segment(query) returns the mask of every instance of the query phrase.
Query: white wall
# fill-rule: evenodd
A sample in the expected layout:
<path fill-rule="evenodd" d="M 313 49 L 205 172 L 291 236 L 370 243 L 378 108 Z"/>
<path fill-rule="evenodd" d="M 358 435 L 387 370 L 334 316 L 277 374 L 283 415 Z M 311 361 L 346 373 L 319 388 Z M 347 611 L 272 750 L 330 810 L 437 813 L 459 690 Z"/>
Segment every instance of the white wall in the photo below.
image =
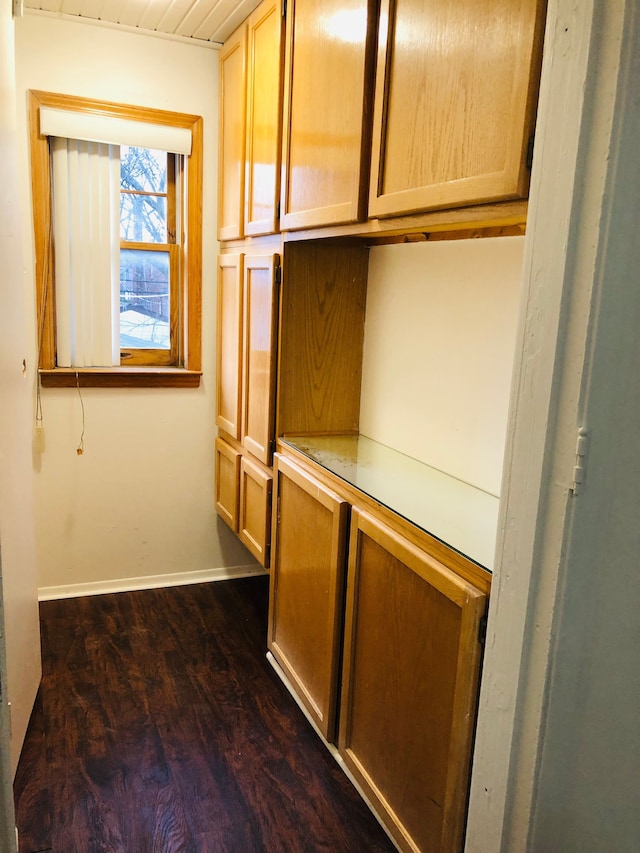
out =
<path fill-rule="evenodd" d="M 500 487 L 522 275 L 523 236 L 373 247 L 370 256 L 364 348 L 360 432 L 497 496 Z"/>
<path fill-rule="evenodd" d="M 11 700 L 12 734 L 10 748 L 11 770 L 15 771 L 40 677 L 40 657 L 30 444 L 31 434 L 31 393 L 33 377 L 33 357 L 27 346 L 27 331 L 22 283 L 23 267 L 16 170 L 17 156 L 13 58 L 14 43 L 10 4 L 2 3 L 0 10 L 0 385 L 0 578 L 4 603 L 4 621 L 7 667 L 6 693 L 2 698 Z M 0 613 L 0 641 L 2 632 L 2 613 Z M 0 750 L 3 754 L 6 745 L 3 740 Z"/>
<path fill-rule="evenodd" d="M 18 112 L 22 135 L 20 173 L 22 197 L 29 199 L 26 123 L 26 91 L 31 88 L 197 114 L 204 117 L 203 381 L 200 389 L 88 389 L 82 392 L 86 418 L 83 457 L 75 454 L 83 427 L 79 395 L 72 389 L 43 390 L 43 403 L 46 449 L 38 461 L 35 482 L 39 585 L 46 595 L 71 590 L 77 592 L 145 585 L 134 579 L 151 577 L 150 583 L 161 583 L 181 573 L 195 572 L 200 580 L 222 567 L 258 566 L 241 544 L 217 518 L 213 508 L 213 460 L 215 357 L 216 204 L 218 55 L 216 50 L 49 17 L 29 15 L 16 22 L 16 57 Z M 30 208 L 24 210 L 26 289 L 33 318 L 33 252 Z"/>

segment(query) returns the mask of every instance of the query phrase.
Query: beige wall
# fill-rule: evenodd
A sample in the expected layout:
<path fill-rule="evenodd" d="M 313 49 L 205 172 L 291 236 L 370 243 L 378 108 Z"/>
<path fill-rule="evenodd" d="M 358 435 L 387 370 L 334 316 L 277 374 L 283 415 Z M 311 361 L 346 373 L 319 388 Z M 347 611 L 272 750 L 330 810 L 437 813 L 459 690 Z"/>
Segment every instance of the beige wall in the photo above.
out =
<path fill-rule="evenodd" d="M 203 381 L 200 389 L 88 389 L 83 392 L 85 415 L 84 456 L 75 454 L 83 427 L 79 394 L 69 389 L 42 391 L 46 448 L 36 465 L 35 482 L 39 585 L 46 595 L 68 592 L 88 592 L 165 583 L 187 579 L 204 579 L 221 568 L 257 568 L 254 561 L 227 528 L 218 521 L 213 509 L 213 422 L 215 309 L 217 122 L 217 54 L 215 50 L 48 17 L 28 15 L 16 23 L 17 92 L 22 154 L 20 177 L 22 197 L 29 199 L 25 102 L 28 88 L 46 90 L 203 115 L 205 139 L 204 186 L 203 328 Z M 26 290 L 33 318 L 33 257 L 30 210 L 25 207 Z"/>
<path fill-rule="evenodd" d="M 22 281 L 21 235 L 16 174 L 17 157 L 13 57 L 13 28 L 9 4 L 3 3 L 0 12 L 0 411 L 0 578 L 4 608 L 4 639 L 6 647 L 7 676 L 6 691 L 1 699 L 11 701 L 11 730 L 10 755 L 11 771 L 15 771 L 40 677 L 40 657 L 30 444 L 33 359 L 27 345 L 27 329 Z M 0 750 L 4 761 L 6 744 L 4 730 Z M 2 613 L 0 613 L 0 642 L 2 638 Z M 0 848 L 3 843 L 3 834 L 0 830 Z"/>
<path fill-rule="evenodd" d="M 523 236 L 502 238 L 383 246 L 371 248 L 367 300 L 360 428 L 364 434 L 498 496 L 500 487 L 519 304 L 522 285 Z"/>

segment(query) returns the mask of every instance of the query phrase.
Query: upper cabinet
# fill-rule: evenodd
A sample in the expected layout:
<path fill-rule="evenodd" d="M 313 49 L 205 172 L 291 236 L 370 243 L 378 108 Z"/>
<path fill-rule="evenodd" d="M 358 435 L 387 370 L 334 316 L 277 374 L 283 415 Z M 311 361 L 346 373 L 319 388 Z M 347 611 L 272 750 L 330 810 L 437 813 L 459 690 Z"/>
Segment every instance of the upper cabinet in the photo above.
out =
<path fill-rule="evenodd" d="M 278 229 L 277 212 L 280 189 L 280 161 L 282 117 L 282 56 L 284 20 L 282 15 L 281 0 L 264 0 L 248 20 L 247 130 L 246 149 L 246 175 L 244 221 L 244 234 L 250 236 L 275 233 Z"/>
<path fill-rule="evenodd" d="M 269 465 L 271 460 L 274 425 L 275 376 L 278 290 L 280 257 L 276 254 L 248 255 L 241 254 L 220 254 L 218 261 L 217 342 L 216 375 L 217 379 L 216 400 L 216 425 L 262 463 Z"/>
<path fill-rule="evenodd" d="M 370 185 L 369 216 L 381 217 L 527 197 L 529 175 L 527 158 L 534 127 L 545 5 L 542 0 L 381 0 Z"/>
<path fill-rule="evenodd" d="M 246 89 L 246 27 L 244 23 L 226 42 L 220 55 L 219 76 L 220 85 L 219 98 L 220 107 L 219 152 L 218 240 L 240 239 L 243 235 L 245 135 Z"/>
<path fill-rule="evenodd" d="M 272 233 L 337 226 L 346 234 L 395 233 L 495 224 L 523 224 L 525 218 L 546 6 L 543 0 L 288 0 L 285 38 L 281 0 L 265 0 L 226 43 L 220 57 L 221 104 L 219 240 L 232 240 Z"/>
<path fill-rule="evenodd" d="M 286 230 L 358 221 L 365 214 L 370 142 L 369 121 L 377 5 L 375 0 L 289 0 L 287 14 L 281 208 L 281 228 Z"/>
<path fill-rule="evenodd" d="M 283 20 L 280 0 L 265 0 L 226 42 L 220 56 L 219 206 L 218 211 L 218 239 L 223 241 L 274 233 L 278 230 L 277 210 L 280 188 L 280 168 L 282 93 L 282 45 Z"/>

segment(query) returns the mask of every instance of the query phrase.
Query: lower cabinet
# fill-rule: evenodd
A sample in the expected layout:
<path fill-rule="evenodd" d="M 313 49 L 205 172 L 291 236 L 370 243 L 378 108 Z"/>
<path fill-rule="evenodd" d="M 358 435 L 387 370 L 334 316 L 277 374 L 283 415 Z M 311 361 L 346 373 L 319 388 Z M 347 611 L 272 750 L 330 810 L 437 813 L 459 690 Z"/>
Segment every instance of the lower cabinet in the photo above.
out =
<path fill-rule="evenodd" d="M 276 523 L 274 528 L 273 557 L 271 575 L 268 647 L 326 740 L 334 741 L 341 645 L 345 555 L 349 504 L 277 453 L 274 460 Z"/>
<path fill-rule="evenodd" d="M 269 649 L 328 742 L 336 736 L 341 757 L 401 849 L 415 853 L 461 853 L 482 648 L 479 638 L 480 624 L 486 610 L 487 594 L 467 582 L 424 549 L 395 529 L 388 513 L 356 496 L 341 497 L 339 482 L 335 492 L 288 458 L 277 455 L 274 472 L 277 503 L 269 623 Z"/>
<path fill-rule="evenodd" d="M 270 471 L 252 459 L 240 446 L 236 447 L 232 441 L 217 437 L 215 441 L 215 507 L 218 514 L 238 536 L 264 568 L 269 568 L 270 557 L 272 475 Z"/>
<path fill-rule="evenodd" d="M 241 458 L 240 469 L 240 483 L 239 538 L 265 568 L 269 566 L 270 558 L 271 500 L 273 478 L 270 474 L 253 462 L 246 455 Z"/>
<path fill-rule="evenodd" d="M 486 596 L 369 513 L 352 510 L 339 740 L 339 748 L 347 765 L 402 848 L 433 853 L 451 853 L 462 849 L 464 823 L 481 651 L 478 628 L 486 606 Z"/>

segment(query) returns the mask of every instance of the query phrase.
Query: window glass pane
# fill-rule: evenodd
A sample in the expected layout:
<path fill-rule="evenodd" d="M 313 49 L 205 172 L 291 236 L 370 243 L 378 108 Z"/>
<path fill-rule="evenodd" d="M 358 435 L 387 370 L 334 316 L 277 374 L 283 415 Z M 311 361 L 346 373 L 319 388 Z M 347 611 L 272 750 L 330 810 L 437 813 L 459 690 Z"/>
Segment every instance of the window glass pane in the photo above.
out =
<path fill-rule="evenodd" d="M 122 240 L 140 242 L 167 243 L 167 212 L 166 198 L 153 195 L 143 195 L 124 193 L 120 194 L 120 235 Z"/>
<path fill-rule="evenodd" d="M 121 146 L 120 151 L 121 177 L 121 189 L 147 192 L 166 193 L 167 181 L 167 152 L 127 146 Z"/>
<path fill-rule="evenodd" d="M 121 348 L 147 348 L 170 349 L 169 307 L 169 252 L 163 252 L 123 249 L 120 253 L 120 342 Z"/>

